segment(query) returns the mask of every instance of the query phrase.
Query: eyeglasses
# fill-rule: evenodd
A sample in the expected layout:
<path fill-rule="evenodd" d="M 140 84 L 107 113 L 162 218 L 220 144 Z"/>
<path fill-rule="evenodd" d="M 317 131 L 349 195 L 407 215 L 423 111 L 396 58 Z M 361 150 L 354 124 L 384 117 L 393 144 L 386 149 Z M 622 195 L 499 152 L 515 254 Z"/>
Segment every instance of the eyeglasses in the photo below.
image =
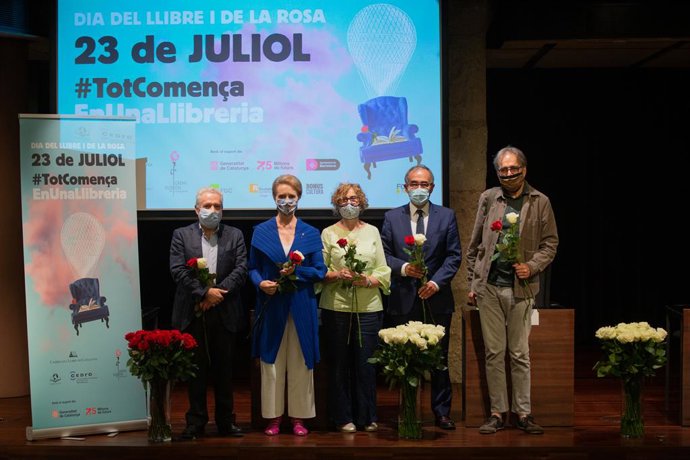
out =
<path fill-rule="evenodd" d="M 523 168 L 523 166 L 510 166 L 506 167 L 498 168 L 498 172 L 503 175 L 508 174 L 516 173 L 520 172 Z"/>
<path fill-rule="evenodd" d="M 356 196 L 350 196 L 348 197 L 343 197 L 339 199 L 338 200 L 338 204 L 342 205 L 346 205 L 348 202 L 354 205 L 358 205 L 360 201 L 360 198 Z"/>
<path fill-rule="evenodd" d="M 419 188 L 423 188 L 427 189 L 434 185 L 432 184 L 434 183 L 413 181 L 408 183 L 407 182 L 407 187 L 410 188 L 414 189 Z"/>

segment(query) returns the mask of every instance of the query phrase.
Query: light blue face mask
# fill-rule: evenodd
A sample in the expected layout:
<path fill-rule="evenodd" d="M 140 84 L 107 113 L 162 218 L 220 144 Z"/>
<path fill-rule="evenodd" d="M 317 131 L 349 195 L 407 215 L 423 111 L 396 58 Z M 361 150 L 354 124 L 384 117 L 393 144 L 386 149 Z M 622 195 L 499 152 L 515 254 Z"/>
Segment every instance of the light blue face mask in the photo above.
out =
<path fill-rule="evenodd" d="M 276 203 L 278 211 L 283 214 L 287 216 L 292 215 L 296 211 L 297 207 L 298 199 L 276 199 Z"/>
<path fill-rule="evenodd" d="M 429 201 L 430 192 L 428 189 L 419 187 L 420 188 L 411 189 L 408 193 L 411 202 L 415 205 L 419 207 L 423 206 Z"/>
<path fill-rule="evenodd" d="M 342 218 L 346 220 L 349 220 L 358 218 L 360 213 L 360 207 L 348 203 L 347 205 L 339 207 L 338 211 Z"/>
<path fill-rule="evenodd" d="M 220 222 L 221 218 L 221 212 L 216 212 L 210 209 L 205 208 L 201 208 L 199 211 L 199 220 L 202 226 L 209 229 L 213 229 L 217 228 Z"/>

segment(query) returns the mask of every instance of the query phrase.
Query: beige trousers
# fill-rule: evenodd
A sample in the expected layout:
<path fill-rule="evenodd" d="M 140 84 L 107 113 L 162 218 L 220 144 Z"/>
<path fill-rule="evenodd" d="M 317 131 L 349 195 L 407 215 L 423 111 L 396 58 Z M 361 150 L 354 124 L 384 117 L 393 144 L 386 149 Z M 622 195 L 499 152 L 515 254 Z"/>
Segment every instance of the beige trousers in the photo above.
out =
<path fill-rule="evenodd" d="M 487 283 L 485 293 L 477 299 L 486 359 L 486 374 L 492 413 L 504 413 L 508 411 L 508 401 L 505 357 L 507 352 L 509 359 L 512 389 L 511 410 L 517 414 L 531 414 L 529 337 L 531 326 L 531 309 L 526 299 L 514 298 L 512 287 L 498 287 Z"/>
<path fill-rule="evenodd" d="M 289 314 L 287 323 L 274 365 L 260 361 L 261 377 L 261 399 L 262 417 L 269 419 L 284 415 L 285 409 L 285 386 L 287 373 L 287 382 L 288 416 L 296 418 L 315 418 L 315 402 L 314 393 L 313 370 L 307 369 L 292 316 Z"/>

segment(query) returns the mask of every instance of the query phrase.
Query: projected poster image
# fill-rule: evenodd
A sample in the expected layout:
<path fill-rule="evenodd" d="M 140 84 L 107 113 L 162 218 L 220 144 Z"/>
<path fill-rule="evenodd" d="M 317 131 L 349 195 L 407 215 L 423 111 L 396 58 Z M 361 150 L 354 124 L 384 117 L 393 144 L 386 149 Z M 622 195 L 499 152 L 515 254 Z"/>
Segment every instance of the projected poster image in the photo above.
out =
<path fill-rule="evenodd" d="M 185 1 L 112 2 L 71 0 L 59 3 L 58 82 L 59 112 L 86 115 L 134 116 L 137 120 L 137 157 L 146 160 L 146 209 L 190 209 L 198 187 L 213 186 L 224 192 L 227 209 L 272 209 L 271 183 L 281 173 L 298 175 L 304 185 L 300 208 L 328 208 L 331 193 L 340 181 L 358 182 L 365 188 L 373 208 L 390 208 L 404 203 L 403 175 L 413 164 L 424 163 L 436 173 L 437 188 L 442 189 L 440 41 L 438 1 L 403 0 L 378 3 L 367 1 L 237 1 L 224 4 L 195 4 L 195 10 Z"/>

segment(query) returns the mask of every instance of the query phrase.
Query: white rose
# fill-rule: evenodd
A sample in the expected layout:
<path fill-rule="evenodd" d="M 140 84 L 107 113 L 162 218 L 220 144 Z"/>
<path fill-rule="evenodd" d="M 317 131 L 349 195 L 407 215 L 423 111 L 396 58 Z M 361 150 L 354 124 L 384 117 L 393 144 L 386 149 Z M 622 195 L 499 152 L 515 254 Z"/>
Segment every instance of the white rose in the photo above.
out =
<path fill-rule="evenodd" d="M 518 222 L 519 214 L 514 212 L 509 212 L 511 213 L 506 214 L 506 220 L 512 225 Z"/>
<path fill-rule="evenodd" d="M 205 258 L 198 258 L 197 261 L 197 268 L 199 269 L 203 269 L 207 268 L 207 262 Z"/>
<path fill-rule="evenodd" d="M 418 332 L 422 330 L 424 325 L 425 324 L 419 321 L 409 321 L 406 325 L 407 327 L 416 332 Z"/>
<path fill-rule="evenodd" d="M 387 344 L 391 343 L 390 342 L 390 336 L 391 334 L 390 329 L 381 329 L 378 334 L 379 337 Z"/>
<path fill-rule="evenodd" d="M 392 344 L 405 344 L 408 340 L 408 335 L 403 332 L 399 331 L 396 330 L 396 331 L 392 333 L 390 339 Z"/>
<path fill-rule="evenodd" d="M 665 329 L 661 328 L 657 328 L 656 331 L 656 337 L 655 341 L 660 342 L 664 341 L 665 340 L 667 336 L 667 332 Z"/>
<path fill-rule="evenodd" d="M 428 344 L 433 346 L 434 345 L 438 344 L 439 340 L 439 338 L 435 335 L 430 335 L 432 336 L 427 336 L 427 338 Z"/>
<path fill-rule="evenodd" d="M 423 234 L 415 234 L 414 237 L 415 243 L 417 246 L 421 246 L 425 243 L 427 239 L 425 235 Z"/>
<path fill-rule="evenodd" d="M 617 338 L 617 340 L 621 343 L 630 343 L 634 342 L 636 338 L 634 334 L 631 332 L 624 332 L 620 334 L 619 334 Z"/>
<path fill-rule="evenodd" d="M 444 336 L 445 336 L 445 327 L 440 325 L 436 325 L 435 328 L 437 332 L 438 337 L 441 338 Z"/>
<path fill-rule="evenodd" d="M 423 338 L 420 336 L 416 334 L 414 334 L 414 335 L 410 337 L 410 342 L 414 344 L 415 346 L 421 350 L 426 350 L 427 348 L 427 341 Z"/>
<path fill-rule="evenodd" d="M 597 330 L 595 335 L 598 339 L 607 340 L 611 340 L 615 338 L 615 329 L 612 327 L 602 327 Z"/>

